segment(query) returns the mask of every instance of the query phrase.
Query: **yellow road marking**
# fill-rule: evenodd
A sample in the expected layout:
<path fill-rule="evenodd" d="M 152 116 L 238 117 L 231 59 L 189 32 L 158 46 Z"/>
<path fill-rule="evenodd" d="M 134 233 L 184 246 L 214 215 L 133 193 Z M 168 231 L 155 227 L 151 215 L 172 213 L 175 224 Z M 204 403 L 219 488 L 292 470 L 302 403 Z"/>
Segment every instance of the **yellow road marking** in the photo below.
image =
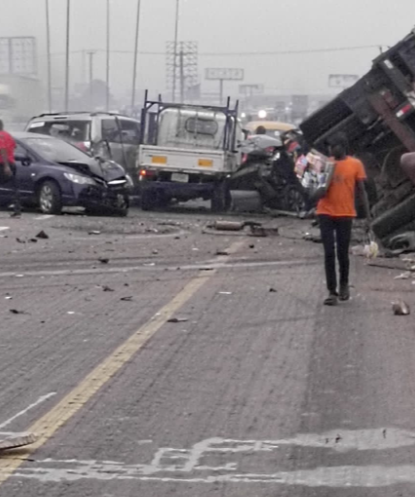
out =
<path fill-rule="evenodd" d="M 192 298 L 218 270 L 214 270 L 208 273 L 201 272 L 189 282 L 185 286 L 172 300 L 158 311 L 153 317 L 122 344 L 90 373 L 68 394 L 54 407 L 30 427 L 28 431 L 39 435 L 39 439 L 25 454 L 17 456 L 12 454 L 0 458 L 0 486 L 29 458 L 34 451 L 42 446 L 65 424 L 84 407 L 86 403 L 122 369 L 158 330 L 187 302 Z M 230 255 L 234 253 L 243 245 L 243 241 L 237 241 L 227 251 Z M 216 261 L 221 262 L 226 261 L 227 256 L 219 256 Z"/>

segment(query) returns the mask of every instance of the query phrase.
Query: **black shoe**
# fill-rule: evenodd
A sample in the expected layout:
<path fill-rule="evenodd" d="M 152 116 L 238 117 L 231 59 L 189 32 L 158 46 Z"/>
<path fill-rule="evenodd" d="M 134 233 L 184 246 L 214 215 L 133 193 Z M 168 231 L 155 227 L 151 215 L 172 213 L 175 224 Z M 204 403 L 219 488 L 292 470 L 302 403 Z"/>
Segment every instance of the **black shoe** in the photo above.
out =
<path fill-rule="evenodd" d="M 329 306 L 337 306 L 338 304 L 338 297 L 336 294 L 332 293 L 330 293 L 328 297 L 324 300 L 324 305 Z"/>
<path fill-rule="evenodd" d="M 350 300 L 350 290 L 348 285 L 344 286 L 342 286 L 340 290 L 339 297 L 340 301 L 346 301 Z"/>

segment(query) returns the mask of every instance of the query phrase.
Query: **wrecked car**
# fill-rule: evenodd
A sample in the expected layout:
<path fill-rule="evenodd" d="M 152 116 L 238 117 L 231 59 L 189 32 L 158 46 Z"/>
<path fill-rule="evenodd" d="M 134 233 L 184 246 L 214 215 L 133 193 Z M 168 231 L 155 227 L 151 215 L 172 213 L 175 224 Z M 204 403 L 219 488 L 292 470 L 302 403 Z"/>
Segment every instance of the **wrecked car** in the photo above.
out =
<path fill-rule="evenodd" d="M 255 191 L 259 193 L 260 203 L 265 207 L 300 213 L 305 208 L 306 194 L 295 172 L 294 163 L 292 158 L 285 148 L 281 138 L 264 135 L 253 135 L 241 143 L 239 148 L 244 157 L 244 161 L 238 169 L 227 181 L 233 197 L 235 191 Z"/>
<path fill-rule="evenodd" d="M 108 213 L 124 216 L 128 214 L 129 202 L 129 186 L 125 171 L 121 166 L 111 161 L 94 158 L 80 150 L 75 146 L 56 138 L 28 133 L 14 133 L 14 137 L 17 145 L 15 155 L 17 181 L 22 205 L 37 207 L 45 214 L 60 214 L 63 208 L 69 206 L 77 206 L 84 207 L 87 213 L 95 214 Z M 0 202 L 4 207 L 14 200 L 11 185 L 7 182 L 0 185 Z"/>

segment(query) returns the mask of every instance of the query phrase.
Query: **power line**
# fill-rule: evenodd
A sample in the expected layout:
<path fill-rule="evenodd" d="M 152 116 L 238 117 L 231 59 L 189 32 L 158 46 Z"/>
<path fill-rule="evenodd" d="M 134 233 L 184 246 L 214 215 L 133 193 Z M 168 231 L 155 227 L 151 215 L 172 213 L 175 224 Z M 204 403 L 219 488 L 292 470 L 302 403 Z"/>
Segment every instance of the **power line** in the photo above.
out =
<path fill-rule="evenodd" d="M 314 49 L 292 50 L 269 51 L 263 52 L 203 52 L 199 53 L 199 56 L 204 57 L 250 57 L 267 56 L 290 55 L 316 54 L 321 53 L 330 53 L 367 50 L 382 49 L 385 45 L 364 45 L 362 46 L 356 46 Z M 138 54 L 148 56 L 166 56 L 165 52 L 155 51 L 140 51 Z M 118 54 L 126 54 L 130 55 L 134 54 L 134 51 L 128 50 L 111 50 L 111 53 Z M 71 54 L 78 54 L 83 52 L 83 50 L 76 51 L 72 51 Z M 105 49 L 96 49 L 95 52 L 105 52 Z M 54 53 L 53 56 L 62 56 L 64 53 Z"/>

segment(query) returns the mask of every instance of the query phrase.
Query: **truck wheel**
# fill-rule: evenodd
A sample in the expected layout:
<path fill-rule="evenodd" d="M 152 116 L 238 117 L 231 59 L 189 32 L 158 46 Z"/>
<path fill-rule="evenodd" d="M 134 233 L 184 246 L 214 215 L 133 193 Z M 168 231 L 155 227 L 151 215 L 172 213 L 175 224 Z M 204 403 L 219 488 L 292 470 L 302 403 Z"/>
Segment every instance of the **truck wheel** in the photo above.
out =
<path fill-rule="evenodd" d="M 55 181 L 49 180 L 51 181 L 46 181 L 41 184 L 38 190 L 38 204 L 42 213 L 45 214 L 60 214 L 62 210 L 62 202 L 61 193 L 59 187 Z"/>
<path fill-rule="evenodd" d="M 231 200 L 230 195 L 229 189 L 226 181 L 222 181 L 215 186 L 212 193 L 211 202 L 211 208 L 212 212 L 225 212 L 229 209 Z"/>
<path fill-rule="evenodd" d="M 150 211 L 155 209 L 156 205 L 156 193 L 150 189 L 143 189 L 141 193 L 141 209 L 144 211 Z"/>

